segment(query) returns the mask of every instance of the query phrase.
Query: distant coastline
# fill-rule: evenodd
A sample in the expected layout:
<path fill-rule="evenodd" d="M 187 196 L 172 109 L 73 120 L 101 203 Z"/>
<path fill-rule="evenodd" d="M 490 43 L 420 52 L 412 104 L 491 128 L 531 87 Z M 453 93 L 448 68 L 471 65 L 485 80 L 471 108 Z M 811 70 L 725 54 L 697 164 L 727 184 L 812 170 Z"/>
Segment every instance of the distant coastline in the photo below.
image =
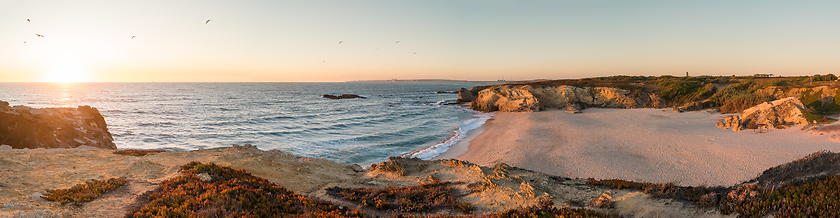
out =
<path fill-rule="evenodd" d="M 487 83 L 506 82 L 504 81 L 484 81 L 464 80 L 460 80 L 438 79 L 387 79 L 385 80 L 355 80 L 345 81 L 348 82 L 460 82 L 481 83 Z"/>

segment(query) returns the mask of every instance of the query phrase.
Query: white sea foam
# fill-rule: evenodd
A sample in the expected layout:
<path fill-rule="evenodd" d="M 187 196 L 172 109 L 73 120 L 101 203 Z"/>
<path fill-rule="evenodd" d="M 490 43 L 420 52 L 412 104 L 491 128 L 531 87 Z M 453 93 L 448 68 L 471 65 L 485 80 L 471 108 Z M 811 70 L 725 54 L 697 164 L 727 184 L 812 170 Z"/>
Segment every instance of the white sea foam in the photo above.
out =
<path fill-rule="evenodd" d="M 450 137 L 438 144 L 404 155 L 406 157 L 415 157 L 426 160 L 436 157 L 445 152 L 453 145 L 464 139 L 469 131 L 479 128 L 482 125 L 496 113 L 483 113 L 467 109 L 464 109 L 475 113 L 475 118 L 465 121 L 455 129 Z"/>
<path fill-rule="evenodd" d="M 446 100 L 440 100 L 440 101 L 433 103 L 424 104 L 418 105 L 401 105 L 400 108 L 433 108 L 442 106 L 445 102 L 446 104 Z"/>

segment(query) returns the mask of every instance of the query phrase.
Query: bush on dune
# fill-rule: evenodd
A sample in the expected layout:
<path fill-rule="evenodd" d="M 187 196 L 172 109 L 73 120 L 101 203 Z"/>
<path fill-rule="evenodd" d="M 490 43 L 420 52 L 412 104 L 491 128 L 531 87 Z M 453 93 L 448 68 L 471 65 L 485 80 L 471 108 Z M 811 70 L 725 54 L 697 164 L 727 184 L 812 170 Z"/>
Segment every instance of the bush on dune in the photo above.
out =
<path fill-rule="evenodd" d="M 46 195 L 43 198 L 50 201 L 57 201 L 62 204 L 69 203 L 73 203 L 76 205 L 81 205 L 82 203 L 89 202 L 110 191 L 120 187 L 128 181 L 124 178 L 113 178 L 106 180 L 95 180 L 87 182 L 83 184 L 79 184 L 67 189 L 48 190 Z"/>
<path fill-rule="evenodd" d="M 380 189 L 372 188 L 349 189 L 334 187 L 326 190 L 331 195 L 361 204 L 362 206 L 374 208 L 378 210 L 397 210 L 403 212 L 429 212 L 444 208 L 459 209 L 467 214 L 472 210 L 472 206 L 465 203 L 458 203 L 455 199 L 455 189 L 447 186 L 454 184 L 451 182 L 443 182 L 437 179 L 432 182 L 416 186 L 399 188 L 389 187 Z"/>
<path fill-rule="evenodd" d="M 162 182 L 157 190 L 149 196 L 150 202 L 141 208 L 132 210 L 128 217 L 277 217 L 299 216 L 310 217 L 364 217 L 362 213 L 342 210 L 337 206 L 328 202 L 308 198 L 287 190 L 283 187 L 269 182 L 265 179 L 256 177 L 244 171 L 217 165 L 213 163 L 205 164 L 197 162 L 191 162 L 181 167 L 182 175 Z"/>

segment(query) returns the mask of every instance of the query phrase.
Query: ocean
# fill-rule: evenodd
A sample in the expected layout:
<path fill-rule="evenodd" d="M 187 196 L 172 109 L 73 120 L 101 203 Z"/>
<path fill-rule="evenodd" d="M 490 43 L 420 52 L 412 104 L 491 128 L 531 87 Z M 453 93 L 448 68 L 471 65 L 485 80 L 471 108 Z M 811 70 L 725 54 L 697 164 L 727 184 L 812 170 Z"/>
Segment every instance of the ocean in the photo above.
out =
<path fill-rule="evenodd" d="M 392 156 L 411 156 L 427 159 L 434 157 L 465 137 L 466 132 L 477 128 L 493 115 L 447 104 L 459 98 L 457 94 L 435 92 L 444 91 L 449 92 L 484 84 L 463 82 L 345 82 L 341 83 L 67 83 L 0 83 L 0 100 L 7 101 L 12 105 L 23 105 L 36 108 L 49 107 L 75 107 L 81 105 L 89 105 L 98 109 L 104 117 L 118 149 L 156 149 L 179 150 L 209 149 L 236 145 L 251 144 L 265 150 L 275 149 L 301 156 L 323 158 L 343 163 L 355 163 L 363 166 L 383 161 Z M 324 94 L 357 94 L 368 99 L 327 99 L 319 96 Z"/>

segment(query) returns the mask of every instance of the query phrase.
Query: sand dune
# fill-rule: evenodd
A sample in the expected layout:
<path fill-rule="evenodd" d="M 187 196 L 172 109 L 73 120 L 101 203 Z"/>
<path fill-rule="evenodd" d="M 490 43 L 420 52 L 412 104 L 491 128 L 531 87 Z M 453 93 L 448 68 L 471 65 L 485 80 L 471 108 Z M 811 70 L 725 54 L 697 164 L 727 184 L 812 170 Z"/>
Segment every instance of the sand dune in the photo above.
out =
<path fill-rule="evenodd" d="M 670 110 L 654 109 L 587 109 L 581 114 L 571 114 L 557 110 L 529 113 L 498 112 L 488 123 L 486 130 L 474 139 L 457 147 L 469 144 L 469 150 L 457 158 L 483 165 L 491 165 L 503 162 L 514 166 L 571 178 L 622 179 L 647 182 L 676 182 L 682 185 L 733 185 L 753 178 L 768 168 L 788 162 L 819 150 L 840 151 L 840 143 L 833 142 L 824 136 L 813 135 L 800 130 L 800 126 L 758 134 L 750 130 L 735 132 L 715 127 L 715 123 L 725 115 L 702 112 L 675 113 Z M 455 156 L 451 152 L 445 156 Z"/>

